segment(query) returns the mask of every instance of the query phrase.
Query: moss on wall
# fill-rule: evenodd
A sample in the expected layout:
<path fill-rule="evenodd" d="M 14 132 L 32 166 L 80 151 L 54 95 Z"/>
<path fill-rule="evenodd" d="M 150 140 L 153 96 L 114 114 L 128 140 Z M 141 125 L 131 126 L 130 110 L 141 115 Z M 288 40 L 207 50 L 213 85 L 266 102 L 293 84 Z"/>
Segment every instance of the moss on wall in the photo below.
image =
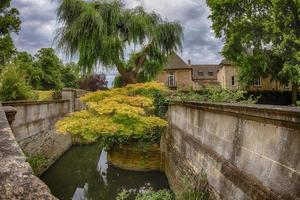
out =
<path fill-rule="evenodd" d="M 136 171 L 160 171 L 161 169 L 160 165 L 161 157 L 160 149 L 158 144 L 151 145 L 146 148 L 141 146 L 137 144 L 131 144 L 130 146 L 128 145 L 116 146 L 110 150 L 108 152 L 108 161 L 113 165 L 119 168 L 127 170 Z"/>

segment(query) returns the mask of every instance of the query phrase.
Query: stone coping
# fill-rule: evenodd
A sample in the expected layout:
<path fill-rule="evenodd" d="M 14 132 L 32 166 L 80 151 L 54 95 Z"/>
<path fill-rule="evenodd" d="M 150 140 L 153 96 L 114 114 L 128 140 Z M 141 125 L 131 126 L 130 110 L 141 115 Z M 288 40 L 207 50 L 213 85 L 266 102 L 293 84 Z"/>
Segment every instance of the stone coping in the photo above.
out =
<path fill-rule="evenodd" d="M 3 106 L 16 106 L 33 105 L 47 104 L 58 103 L 63 103 L 71 101 L 68 99 L 59 99 L 57 100 L 41 101 L 22 101 L 24 100 L 20 101 L 11 101 L 1 102 Z"/>
<path fill-rule="evenodd" d="M 5 115 L 4 110 L 0 103 L 0 169 L 0 192 L 1 196 L 0 199 L 39 199 L 52 200 L 57 199 L 51 195 L 49 188 L 38 178 L 34 176 L 30 165 L 26 162 L 26 158 L 18 144 L 12 132 Z"/>
<path fill-rule="evenodd" d="M 257 118 L 258 119 L 263 119 L 269 121 L 274 121 L 281 122 L 280 124 L 284 126 L 288 126 L 295 125 L 300 127 L 300 108 L 289 106 L 266 105 L 250 104 L 226 103 L 199 102 L 189 101 L 185 102 L 179 101 L 172 101 L 169 105 L 179 105 L 215 112 L 220 112 L 229 114 L 234 115 L 247 116 L 253 119 Z"/>

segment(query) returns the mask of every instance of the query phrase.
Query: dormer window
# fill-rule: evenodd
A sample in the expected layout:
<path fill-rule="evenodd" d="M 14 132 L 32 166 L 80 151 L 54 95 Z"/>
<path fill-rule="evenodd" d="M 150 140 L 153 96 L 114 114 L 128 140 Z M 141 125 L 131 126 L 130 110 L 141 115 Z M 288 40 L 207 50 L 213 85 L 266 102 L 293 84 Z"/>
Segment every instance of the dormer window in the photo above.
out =
<path fill-rule="evenodd" d="M 212 72 L 208 72 L 209 77 L 210 76 L 213 76 L 215 74 Z"/>

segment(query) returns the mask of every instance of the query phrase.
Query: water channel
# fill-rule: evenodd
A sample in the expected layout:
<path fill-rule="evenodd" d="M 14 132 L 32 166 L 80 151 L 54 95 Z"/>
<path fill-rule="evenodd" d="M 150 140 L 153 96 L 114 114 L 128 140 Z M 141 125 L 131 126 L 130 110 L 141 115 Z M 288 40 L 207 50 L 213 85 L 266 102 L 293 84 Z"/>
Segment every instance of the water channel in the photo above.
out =
<path fill-rule="evenodd" d="M 77 200 L 115 200 L 117 194 L 124 189 L 132 191 L 135 194 L 146 189 L 152 188 L 155 190 L 169 188 L 167 179 L 164 173 L 158 172 L 134 172 L 122 170 L 114 167 L 107 163 L 107 156 L 106 152 L 102 150 L 102 146 L 99 144 L 76 146 L 72 147 L 53 165 L 40 177 L 49 187 L 53 195 L 62 200 L 68 200 L 72 199 Z M 133 195 L 130 199 L 134 199 Z"/>

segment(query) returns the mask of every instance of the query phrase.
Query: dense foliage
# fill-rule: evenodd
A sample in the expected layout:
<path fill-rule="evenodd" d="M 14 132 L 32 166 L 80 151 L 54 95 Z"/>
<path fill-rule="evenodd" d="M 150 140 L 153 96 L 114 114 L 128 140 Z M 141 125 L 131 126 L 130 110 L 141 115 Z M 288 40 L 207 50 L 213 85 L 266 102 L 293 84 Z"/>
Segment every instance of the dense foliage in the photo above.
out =
<path fill-rule="evenodd" d="M 26 79 L 25 74 L 18 68 L 12 65 L 4 69 L 0 76 L 0 101 L 12 101 L 16 100 L 33 99 L 35 98 L 35 94 L 30 85 Z"/>
<path fill-rule="evenodd" d="M 243 1 L 213 0 L 206 0 L 212 12 L 211 17 L 213 24 L 213 28 L 218 38 L 224 38 L 225 44 L 223 48 L 223 55 L 239 67 L 240 81 L 246 85 L 253 84 L 254 79 L 263 76 L 269 76 L 274 80 L 279 80 L 282 84 L 292 83 L 293 93 L 293 103 L 296 103 L 298 87 L 300 84 L 300 0 L 275 0 Z"/>
<path fill-rule="evenodd" d="M 231 103 L 247 103 L 252 104 L 257 102 L 257 99 L 251 96 L 249 97 L 246 96 L 245 92 L 241 91 L 234 91 L 225 89 L 213 88 L 204 88 L 203 90 L 199 91 L 195 91 L 183 92 L 179 91 L 168 98 L 171 100 L 187 101 L 208 102 Z"/>
<path fill-rule="evenodd" d="M 35 56 L 33 56 L 26 52 L 18 52 L 15 57 L 11 61 L 12 64 L 3 66 L 1 74 L 2 77 L 0 81 L 2 96 L 1 100 L 47 100 L 60 98 L 60 95 L 62 87 L 78 88 L 79 73 L 77 70 L 78 66 L 73 63 L 63 65 L 59 58 L 55 54 L 54 50 L 50 48 L 41 48 Z M 33 95 L 32 89 L 39 90 Z M 12 85 L 7 85 L 8 83 Z"/>
<path fill-rule="evenodd" d="M 62 64 L 58 57 L 55 54 L 54 50 L 51 48 L 43 48 L 39 50 L 35 56 L 36 57 L 36 61 L 35 63 L 36 67 L 42 71 L 42 76 L 43 76 L 40 80 L 40 86 L 42 89 L 49 90 L 53 89 L 56 90 L 61 90 L 63 86 L 63 84 L 61 80 L 61 72 Z"/>
<path fill-rule="evenodd" d="M 106 79 L 106 75 L 104 74 L 92 74 L 94 75 L 90 75 L 82 77 L 80 81 L 79 80 L 80 88 L 81 89 L 83 89 L 89 91 L 105 90 L 107 89 L 107 85 L 108 81 Z"/>
<path fill-rule="evenodd" d="M 79 56 L 79 63 L 85 71 L 90 71 L 95 66 L 100 63 L 106 66 L 111 66 L 116 67 L 120 75 L 122 86 L 131 83 L 142 82 L 152 80 L 161 69 L 166 60 L 167 56 L 173 51 L 181 47 L 182 32 L 182 28 L 180 24 L 165 21 L 157 14 L 153 12 L 151 13 L 146 12 L 143 7 L 128 8 L 119 0 L 105 1 L 62 0 L 58 10 L 58 18 L 63 26 L 58 30 L 57 37 L 59 46 L 68 54 L 72 56 Z M 133 51 L 130 56 L 129 60 L 125 60 L 124 52 L 128 46 L 135 46 L 138 51 Z"/>
<path fill-rule="evenodd" d="M 78 88 L 79 86 L 78 80 L 80 79 L 79 71 L 78 69 L 78 65 L 72 62 L 73 63 L 69 63 L 63 66 L 62 65 L 61 72 L 61 80 L 64 86 L 64 87 L 69 88 Z"/>
<path fill-rule="evenodd" d="M 157 93 L 164 94 L 167 90 L 163 85 L 155 82 L 149 82 L 151 83 L 129 85 L 125 87 L 103 91 L 99 91 L 85 95 L 85 96 L 80 99 L 87 104 L 88 109 L 79 112 L 73 113 L 56 124 L 57 130 L 61 133 L 70 133 L 73 137 L 74 141 L 86 143 L 93 142 L 97 140 L 100 136 L 104 139 L 104 143 L 107 149 L 111 148 L 114 144 L 144 143 L 153 144 L 159 142 L 162 130 L 167 126 L 167 122 L 159 117 L 155 116 L 155 109 L 154 100 Z"/>
<path fill-rule="evenodd" d="M 170 191 L 166 190 L 161 190 L 156 192 L 152 190 L 147 190 L 142 193 L 138 194 L 136 198 L 134 199 L 137 200 L 173 200 L 174 198 L 174 196 Z"/>
<path fill-rule="evenodd" d="M 10 8 L 10 6 L 11 0 L 1 0 L 0 5 L 0 72 L 4 65 L 8 63 L 11 58 L 16 51 L 10 34 L 12 33 L 16 33 L 20 30 L 20 26 L 21 22 L 19 18 L 19 11 L 15 8 Z"/>

